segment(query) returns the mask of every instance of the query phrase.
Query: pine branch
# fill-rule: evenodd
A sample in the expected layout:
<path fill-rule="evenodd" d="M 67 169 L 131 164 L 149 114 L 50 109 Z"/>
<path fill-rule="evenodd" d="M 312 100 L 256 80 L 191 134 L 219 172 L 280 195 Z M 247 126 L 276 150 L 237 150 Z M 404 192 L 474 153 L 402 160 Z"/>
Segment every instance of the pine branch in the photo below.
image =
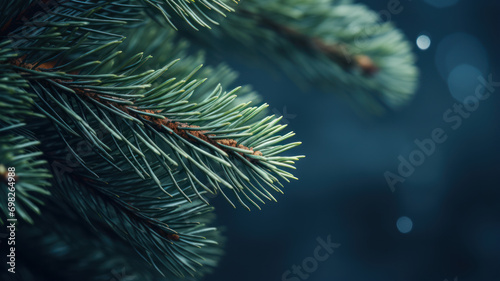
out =
<path fill-rule="evenodd" d="M 191 32 L 189 38 L 204 45 L 228 52 L 244 49 L 245 53 L 237 53 L 238 57 L 246 57 L 272 67 L 278 67 L 301 85 L 307 84 L 340 94 L 356 106 L 375 114 L 380 114 L 388 110 L 399 108 L 410 100 L 416 89 L 418 74 L 410 43 L 404 38 L 403 34 L 390 23 L 383 23 L 378 15 L 364 6 L 347 1 L 326 0 L 322 1 L 310 0 L 305 1 L 299 0 L 286 1 L 282 0 L 247 0 L 238 5 L 236 12 L 228 15 L 227 19 L 220 19 L 221 25 L 216 27 L 210 34 Z M 213 40 L 214 34 L 218 40 Z"/>
<path fill-rule="evenodd" d="M 120 105 L 121 101 L 130 103 L 131 99 L 121 99 L 117 103 L 115 97 L 110 96 L 106 86 L 90 85 L 79 85 L 71 80 L 47 79 L 52 83 L 44 85 L 38 82 L 32 88 L 46 104 L 51 105 L 47 100 L 53 100 L 58 107 L 62 107 L 62 112 L 49 117 L 71 134 L 84 135 L 90 140 L 95 139 L 94 135 L 89 133 L 89 129 L 95 131 L 89 124 L 82 119 L 73 106 L 65 106 L 65 91 L 75 95 L 70 103 L 92 101 L 82 106 L 88 108 L 91 104 L 96 105 L 117 117 L 128 119 L 133 123 L 126 123 L 132 129 L 133 137 L 138 136 L 143 144 L 153 149 L 162 160 L 178 166 L 180 161 L 186 160 L 207 174 L 208 178 L 233 189 L 243 190 L 246 186 L 235 175 L 238 175 L 250 183 L 249 178 L 245 174 L 249 173 L 269 183 L 274 189 L 279 190 L 273 183 L 278 180 L 265 170 L 269 169 L 284 179 L 294 177 L 275 166 L 281 162 L 297 160 L 297 157 L 280 157 L 275 160 L 269 159 L 260 151 L 254 151 L 243 145 L 245 142 L 259 144 L 266 149 L 266 138 L 285 127 L 273 125 L 280 119 L 268 119 L 264 122 L 248 123 L 249 120 L 264 108 L 249 108 L 241 113 L 237 110 L 246 106 L 245 104 L 230 109 L 223 114 L 214 114 L 223 110 L 235 97 L 232 92 L 222 93 L 219 87 L 199 105 L 195 104 L 188 105 L 189 111 L 176 112 L 168 105 L 178 103 L 184 92 L 189 93 L 196 85 L 196 81 L 181 83 L 164 94 L 168 98 L 159 102 L 155 96 L 162 92 L 163 88 L 156 88 L 143 98 L 133 102 L 140 106 Z M 226 180 L 215 174 L 214 170 L 208 166 L 204 165 L 201 157 L 208 157 L 209 163 L 226 166 L 235 172 L 234 177 L 230 174 L 226 175 Z M 176 152 L 177 161 L 173 160 L 152 141 L 152 136 L 159 133 L 163 133 L 162 141 Z M 135 151 L 141 153 L 140 148 L 123 138 L 123 133 L 108 125 L 106 129 L 112 134 L 122 139 Z M 271 146 L 267 148 L 271 157 L 277 152 L 298 145 L 294 143 L 284 146 Z M 149 84 L 116 86 L 112 89 L 125 91 L 144 88 Z M 154 106 L 161 105 L 162 111 L 149 110 L 151 97 L 155 97 Z M 186 168 L 188 176 L 195 182 L 201 182 L 195 175 L 195 171 Z M 241 160 L 248 171 L 241 172 L 238 164 Z M 15 63 L 26 71 L 31 64 Z M 73 120 L 75 124 L 82 124 L 72 129 L 67 120 Z M 203 127 L 181 123 L 189 120 L 191 124 L 202 123 Z M 275 142 L 281 141 L 293 135 L 288 133 L 285 137 L 279 137 Z M 44 112 L 61 111 L 50 106 Z M 158 73 L 153 72 L 145 77 L 159 77 Z M 188 155 L 191 150 L 196 152 L 195 158 Z M 186 139 L 198 146 L 193 146 L 181 139 Z M 101 145 L 101 151 L 110 150 Z M 163 162 L 167 170 L 173 169 Z M 229 137 L 241 138 L 239 142 Z M 226 116 L 226 119 L 220 120 L 219 116 Z M 232 121 L 233 126 L 229 127 L 228 121 Z M 145 134 L 144 128 L 152 134 Z M 59 89 L 65 90 L 54 95 Z M 173 134 L 177 139 L 172 138 L 168 134 Z M 77 95 L 82 95 L 84 99 L 79 99 Z M 113 127 L 120 127 L 119 123 L 113 125 Z M 163 73 L 167 67 L 158 71 Z M 257 137 L 250 137 L 258 132 Z M 58 117 L 65 114 L 67 118 Z M 210 127 L 211 131 L 202 129 Z M 214 192 L 222 190 L 218 187 Z M 93 115 L 97 117 L 98 110 Z M 152 126 L 145 126 L 149 122 Z M 237 194 L 240 202 L 245 206 Z"/>
<path fill-rule="evenodd" d="M 302 49 L 312 54 L 316 53 L 320 53 L 335 63 L 339 65 L 347 71 L 351 70 L 356 67 L 359 67 L 364 75 L 369 76 L 374 75 L 378 70 L 378 68 L 368 56 L 360 54 L 356 55 L 351 54 L 345 44 L 339 43 L 327 43 L 320 37 L 314 37 L 275 21 L 271 18 L 266 18 L 259 14 L 255 14 L 245 9 L 238 9 L 238 13 L 245 16 L 256 20 L 258 25 L 274 30 L 278 34 L 293 43 L 297 48 Z"/>

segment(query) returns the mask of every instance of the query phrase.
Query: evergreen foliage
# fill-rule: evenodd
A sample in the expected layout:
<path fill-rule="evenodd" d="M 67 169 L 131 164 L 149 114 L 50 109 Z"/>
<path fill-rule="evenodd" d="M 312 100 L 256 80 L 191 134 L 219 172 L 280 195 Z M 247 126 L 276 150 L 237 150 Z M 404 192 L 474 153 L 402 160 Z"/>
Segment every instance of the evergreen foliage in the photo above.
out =
<path fill-rule="evenodd" d="M 375 20 L 365 8 L 342 1 L 268 1 L 246 0 L 240 4 L 219 0 L 0 0 L 0 196 L 2 211 L 8 219 L 7 202 L 8 167 L 15 167 L 16 207 L 18 251 L 31 254 L 17 261 L 17 273 L 21 280 L 112 280 L 117 271 L 124 270 L 128 280 L 172 280 L 185 278 L 196 280 L 216 266 L 224 239 L 214 225 L 214 211 L 207 198 L 219 194 L 235 207 L 256 208 L 268 201 L 276 201 L 275 193 L 282 193 L 282 183 L 295 178 L 289 171 L 302 156 L 289 156 L 288 151 L 301 143 L 289 141 L 294 132 L 282 132 L 286 126 L 279 124 L 281 117 L 266 116 L 266 104 L 252 106 L 261 99 L 247 86 L 230 88 L 237 75 L 225 65 L 201 67 L 205 57 L 202 51 L 188 53 L 190 43 L 177 35 L 193 33 L 199 40 L 213 35 L 233 39 L 255 47 L 259 40 L 269 39 L 261 50 L 286 68 L 297 64 L 310 80 L 336 78 L 335 86 L 365 105 L 373 95 L 366 93 L 380 86 L 378 97 L 390 105 L 406 100 L 413 90 L 414 76 L 413 58 L 399 33 L 389 25 L 380 26 L 372 32 L 366 48 L 348 54 L 354 58 L 355 54 L 374 55 L 373 61 L 383 70 L 375 81 L 364 73 L 355 73 L 336 59 L 321 60 L 325 54 L 313 53 L 293 44 L 294 35 L 284 34 L 274 25 L 261 27 L 265 18 L 274 18 L 280 26 L 311 31 L 314 36 L 349 45 L 358 34 L 352 29 L 337 24 L 372 24 Z M 323 20 L 337 26 L 327 32 L 321 25 Z M 227 22 L 217 18 L 228 14 Z M 400 70 L 388 67 L 400 63 Z M 323 11 L 326 5 L 332 8 L 329 12 Z M 8 278 L 4 269 L 0 276 Z"/>

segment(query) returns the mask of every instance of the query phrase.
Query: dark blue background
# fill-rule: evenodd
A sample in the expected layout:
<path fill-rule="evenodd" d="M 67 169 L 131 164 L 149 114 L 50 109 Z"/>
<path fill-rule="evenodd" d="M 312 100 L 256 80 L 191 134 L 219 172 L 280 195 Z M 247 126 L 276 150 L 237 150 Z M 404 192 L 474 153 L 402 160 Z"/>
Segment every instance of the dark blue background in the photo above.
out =
<path fill-rule="evenodd" d="M 402 1 L 403 11 L 391 18 L 413 43 L 422 32 L 430 36 L 432 41 L 430 48 L 424 51 L 415 48 L 421 73 L 419 89 L 413 101 L 400 111 L 378 119 L 361 118 L 342 100 L 333 94 L 314 90 L 302 91 L 286 78 L 235 61 L 230 64 L 240 72 L 240 84 L 252 84 L 270 105 L 271 112 L 280 114 L 289 113 L 297 116 L 288 118 L 289 128 L 297 133 L 296 139 L 304 143 L 293 152 L 308 156 L 297 163 L 296 176 L 300 179 L 285 186 L 285 195 L 277 195 L 278 203 L 268 203 L 259 211 L 247 211 L 240 207 L 234 210 L 221 198 L 214 199 L 213 204 L 217 207 L 218 223 L 226 226 L 226 254 L 214 274 L 207 276 L 206 280 L 222 280 L 255 281 L 282 280 L 282 274 L 313 254 L 319 236 L 324 239 L 328 236 L 342 245 L 307 278 L 312 281 L 341 280 L 441 281 L 446 280 L 500 280 L 500 109 L 500 87 L 486 100 L 454 131 L 443 119 L 443 114 L 456 103 L 449 86 L 472 94 L 478 78 L 458 73 L 450 83 L 448 76 L 452 67 L 465 63 L 477 68 L 485 78 L 491 74 L 494 81 L 499 81 L 500 4 L 496 1 L 475 1 L 459 0 L 457 4 L 446 8 L 436 8 L 422 0 Z M 391 192 L 384 178 L 384 171 L 397 172 L 399 154 L 406 158 L 416 147 L 413 140 L 429 138 L 434 128 L 442 128 L 448 137 L 404 183 L 397 184 L 395 192 Z M 405 234 L 397 230 L 396 221 L 405 215 L 413 221 L 413 230 Z M 375 11 L 386 9 L 388 0 L 365 2 Z M 442 50 L 438 51 L 444 39 L 458 32 L 462 41 L 443 43 Z"/>

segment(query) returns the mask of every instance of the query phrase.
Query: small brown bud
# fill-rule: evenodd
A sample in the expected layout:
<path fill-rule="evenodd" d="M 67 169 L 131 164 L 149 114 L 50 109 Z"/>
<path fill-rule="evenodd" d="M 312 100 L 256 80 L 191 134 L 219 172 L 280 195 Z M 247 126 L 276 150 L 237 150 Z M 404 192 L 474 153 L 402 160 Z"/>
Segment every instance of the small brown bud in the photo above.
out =
<path fill-rule="evenodd" d="M 373 75 L 378 71 L 378 67 L 375 64 L 371 58 L 365 55 L 356 55 L 354 58 L 357 64 L 361 69 L 362 70 L 364 75 L 368 76 L 372 76 Z"/>

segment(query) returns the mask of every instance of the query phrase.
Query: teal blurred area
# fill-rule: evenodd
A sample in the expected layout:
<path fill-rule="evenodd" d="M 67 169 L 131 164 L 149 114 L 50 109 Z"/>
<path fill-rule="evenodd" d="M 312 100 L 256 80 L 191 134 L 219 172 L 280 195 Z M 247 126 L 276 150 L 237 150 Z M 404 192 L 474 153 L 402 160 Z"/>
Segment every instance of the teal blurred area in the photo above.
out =
<path fill-rule="evenodd" d="M 227 226 L 226 254 L 215 273 L 206 277 L 207 281 L 233 280 L 244 281 L 299 280 L 322 281 L 342 280 L 365 281 L 390 281 L 500 280 L 500 105 L 499 2 L 483 0 L 400 0 L 401 12 L 389 16 L 414 44 L 421 75 L 419 89 L 412 103 L 398 111 L 377 119 L 360 114 L 336 95 L 311 88 L 303 91 L 280 73 L 264 71 L 256 66 L 249 66 L 234 58 L 229 64 L 240 72 L 240 84 L 252 84 L 270 105 L 270 112 L 284 116 L 284 121 L 303 143 L 294 153 L 308 156 L 299 162 L 295 174 L 300 180 L 285 185 L 285 194 L 276 196 L 278 203 L 267 203 L 262 210 L 249 212 L 242 208 L 233 209 L 221 198 L 214 199 L 213 204 L 217 207 L 218 223 Z M 340 245 L 330 254 L 323 248 L 324 260 L 315 259 L 315 250 L 327 237 Z M 394 0 L 374 0 L 363 3 L 378 11 L 386 11 Z M 222 58 L 211 53 L 210 60 L 215 63 Z"/>

